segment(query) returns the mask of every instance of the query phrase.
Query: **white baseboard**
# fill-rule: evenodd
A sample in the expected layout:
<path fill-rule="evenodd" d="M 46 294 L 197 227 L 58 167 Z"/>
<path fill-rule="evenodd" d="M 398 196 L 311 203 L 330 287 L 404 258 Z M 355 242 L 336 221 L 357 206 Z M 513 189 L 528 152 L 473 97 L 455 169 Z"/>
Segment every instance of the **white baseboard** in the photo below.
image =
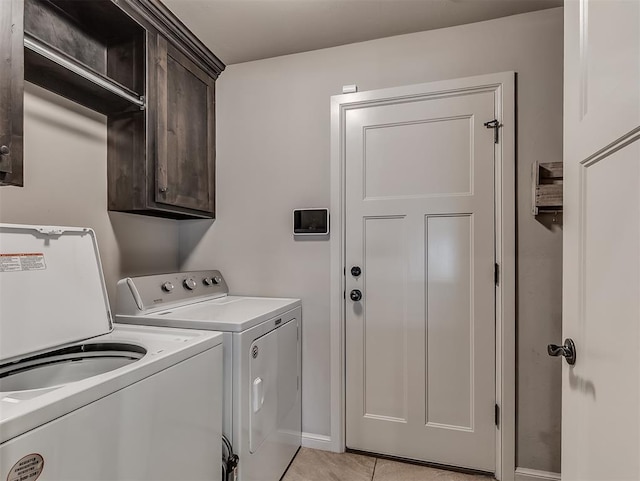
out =
<path fill-rule="evenodd" d="M 330 436 L 321 435 L 310 433 L 302 432 L 302 441 L 301 443 L 303 447 L 327 451 L 332 451 L 332 444 Z"/>
<path fill-rule="evenodd" d="M 561 481 L 561 474 L 525 468 L 516 468 L 515 473 L 515 481 Z"/>

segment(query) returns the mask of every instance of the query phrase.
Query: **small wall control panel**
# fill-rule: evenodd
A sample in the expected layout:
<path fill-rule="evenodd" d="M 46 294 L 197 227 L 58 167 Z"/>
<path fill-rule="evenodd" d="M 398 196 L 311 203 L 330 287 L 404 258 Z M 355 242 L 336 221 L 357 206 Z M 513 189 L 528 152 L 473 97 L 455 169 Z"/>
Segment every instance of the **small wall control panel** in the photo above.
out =
<path fill-rule="evenodd" d="M 228 287 L 220 271 L 216 270 L 193 271 L 124 278 L 117 282 L 117 314 L 138 315 L 147 313 L 151 310 L 165 309 L 169 307 L 187 302 L 191 303 L 199 297 L 214 298 L 228 295 Z"/>

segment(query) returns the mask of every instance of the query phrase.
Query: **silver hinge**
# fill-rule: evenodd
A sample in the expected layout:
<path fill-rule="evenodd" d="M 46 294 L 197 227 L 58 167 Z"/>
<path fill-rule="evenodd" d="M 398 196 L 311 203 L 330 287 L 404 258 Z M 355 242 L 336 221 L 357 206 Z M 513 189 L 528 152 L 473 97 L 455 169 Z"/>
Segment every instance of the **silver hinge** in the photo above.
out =
<path fill-rule="evenodd" d="M 488 129 L 494 129 L 494 143 L 497 144 L 499 143 L 499 130 L 503 125 L 496 119 L 492 120 L 484 123 L 484 126 Z"/>
<path fill-rule="evenodd" d="M 494 282 L 496 286 L 499 285 L 500 275 L 499 270 L 499 266 L 496 262 L 494 265 Z"/>
<path fill-rule="evenodd" d="M 499 426 L 500 416 L 500 409 L 498 405 L 496 403 L 495 406 L 494 415 L 495 425 L 498 426 Z"/>

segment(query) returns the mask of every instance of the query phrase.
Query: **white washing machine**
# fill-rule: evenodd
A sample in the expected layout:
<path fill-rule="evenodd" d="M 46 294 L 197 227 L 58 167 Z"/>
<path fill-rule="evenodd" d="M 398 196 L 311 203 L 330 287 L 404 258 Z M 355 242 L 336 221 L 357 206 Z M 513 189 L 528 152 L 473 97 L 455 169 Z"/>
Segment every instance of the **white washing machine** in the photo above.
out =
<path fill-rule="evenodd" d="M 228 295 L 228 286 L 218 270 L 166 274 L 123 279 L 118 282 L 116 310 L 116 322 L 182 328 L 224 331 L 224 376 L 223 429 L 239 458 L 238 477 L 239 481 L 279 481 L 301 444 L 301 302 L 296 299 L 266 298 Z"/>
<path fill-rule="evenodd" d="M 94 233 L 91 229 L 0 224 L 0 479 L 10 481 L 185 481 L 220 480 L 220 464 L 222 400 L 222 334 L 209 331 L 167 329 L 150 327 L 113 325 Z"/>

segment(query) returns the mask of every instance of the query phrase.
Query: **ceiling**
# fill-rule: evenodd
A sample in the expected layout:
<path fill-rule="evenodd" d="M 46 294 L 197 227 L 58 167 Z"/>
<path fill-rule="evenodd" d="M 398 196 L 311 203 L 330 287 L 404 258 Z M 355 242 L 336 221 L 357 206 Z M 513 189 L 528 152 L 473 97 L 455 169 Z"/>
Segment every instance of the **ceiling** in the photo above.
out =
<path fill-rule="evenodd" d="M 482 21 L 537 10 L 562 6 L 563 0 L 163 0 L 164 4 L 169 8 L 227 65 L 397 35 Z"/>

